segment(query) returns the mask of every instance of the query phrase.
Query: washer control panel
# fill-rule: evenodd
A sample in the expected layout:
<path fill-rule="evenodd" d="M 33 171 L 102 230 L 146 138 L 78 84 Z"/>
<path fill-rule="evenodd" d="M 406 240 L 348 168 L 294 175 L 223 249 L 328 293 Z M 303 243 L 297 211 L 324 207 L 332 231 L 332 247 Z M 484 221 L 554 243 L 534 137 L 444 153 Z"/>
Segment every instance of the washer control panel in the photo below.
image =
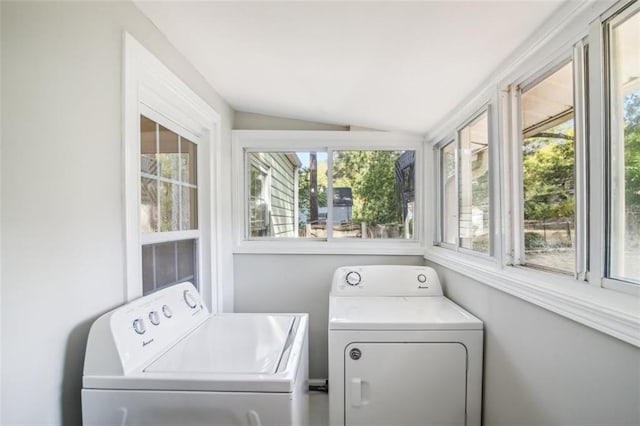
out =
<path fill-rule="evenodd" d="M 338 268 L 334 274 L 331 291 L 333 295 L 344 296 L 443 296 L 442 288 L 437 274 L 433 268 L 422 266 L 394 265 L 365 265 L 363 266 L 350 266 Z"/>
<path fill-rule="evenodd" d="M 95 326 L 100 322 L 108 323 L 108 329 L 117 348 L 121 364 L 125 372 L 128 368 L 136 366 L 160 353 L 196 327 L 209 317 L 209 312 L 196 288 L 189 281 L 171 286 L 135 300 L 106 314 L 95 322 L 89 334 L 102 332 L 103 328 Z"/>

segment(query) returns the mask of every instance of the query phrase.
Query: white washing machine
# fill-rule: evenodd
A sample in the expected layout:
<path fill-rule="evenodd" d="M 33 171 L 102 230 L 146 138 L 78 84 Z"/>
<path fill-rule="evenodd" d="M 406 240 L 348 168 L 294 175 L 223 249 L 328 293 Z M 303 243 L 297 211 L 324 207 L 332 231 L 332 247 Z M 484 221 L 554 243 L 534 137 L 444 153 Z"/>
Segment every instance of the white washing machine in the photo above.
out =
<path fill-rule="evenodd" d="M 90 425 L 241 425 L 261 426 L 304 425 L 308 423 L 308 316 L 304 314 L 210 314 L 196 289 L 189 283 L 182 283 L 141 298 L 107 313 L 95 321 L 90 330 L 85 359 L 82 395 L 83 424 Z"/>
<path fill-rule="evenodd" d="M 479 426 L 481 422 L 483 344 L 483 323 L 475 317 L 444 296 L 437 274 L 432 268 L 416 266 L 376 266 L 339 267 L 334 274 L 330 296 L 329 319 L 329 400 L 331 425 L 456 425 Z"/>

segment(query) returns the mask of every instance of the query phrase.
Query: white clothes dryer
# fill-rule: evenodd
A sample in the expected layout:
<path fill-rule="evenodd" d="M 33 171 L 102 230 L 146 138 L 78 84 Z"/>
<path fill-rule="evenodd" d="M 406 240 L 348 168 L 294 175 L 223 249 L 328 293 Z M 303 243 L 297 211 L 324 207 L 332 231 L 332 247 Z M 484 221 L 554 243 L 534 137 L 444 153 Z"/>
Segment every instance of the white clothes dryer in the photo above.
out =
<path fill-rule="evenodd" d="M 307 425 L 308 419 L 308 314 L 210 314 L 192 283 L 181 283 L 133 301 L 102 316 L 94 322 L 89 333 L 84 368 L 82 396 L 83 425 L 241 425 L 258 426 Z"/>
<path fill-rule="evenodd" d="M 481 424 L 483 345 L 483 322 L 445 297 L 436 272 L 432 268 L 416 266 L 375 266 L 341 267 L 335 271 L 330 296 L 329 319 L 329 404 L 331 425 L 454 425 L 477 426 Z"/>

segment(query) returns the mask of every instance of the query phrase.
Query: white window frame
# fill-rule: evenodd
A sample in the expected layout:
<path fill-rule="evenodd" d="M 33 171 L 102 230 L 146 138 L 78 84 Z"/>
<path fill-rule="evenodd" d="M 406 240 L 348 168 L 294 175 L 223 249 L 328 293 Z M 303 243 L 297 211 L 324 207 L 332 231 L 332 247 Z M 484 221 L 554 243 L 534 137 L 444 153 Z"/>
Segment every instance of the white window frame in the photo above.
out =
<path fill-rule="evenodd" d="M 597 66 L 600 73 L 598 89 L 602 97 L 602 104 L 607 106 L 601 109 L 601 115 L 592 121 L 592 130 L 601 133 L 601 142 L 596 151 L 601 156 L 595 160 L 592 156 L 591 160 L 596 162 L 591 179 L 595 179 L 599 176 L 605 176 L 600 183 L 603 187 L 599 195 L 602 200 L 598 214 L 600 219 L 591 231 L 595 237 L 592 243 L 601 255 L 593 280 L 603 287 L 632 294 L 640 297 L 640 283 L 609 277 L 610 267 L 608 259 L 611 254 L 609 244 L 610 233 L 612 232 L 608 219 L 610 214 L 609 208 L 611 201 L 610 187 L 611 183 L 610 149 L 612 134 L 609 115 L 611 99 L 610 87 L 611 79 L 607 67 L 611 54 L 609 42 L 610 27 L 633 14 L 640 13 L 640 2 L 629 1 L 625 6 L 613 8 L 598 21 L 593 22 L 591 29 L 592 38 L 597 39 L 596 43 L 600 53 L 597 58 L 593 58 L 593 66 Z"/>
<path fill-rule="evenodd" d="M 349 131 L 268 131 L 236 130 L 232 132 L 233 150 L 232 154 L 234 199 L 233 204 L 234 253 L 322 254 L 422 255 L 424 251 L 423 240 L 424 233 L 423 168 L 423 139 L 413 135 L 389 132 Z M 326 152 L 330 169 L 334 150 L 412 150 L 416 152 L 416 161 L 414 169 L 416 201 L 419 211 L 414 222 L 414 240 L 392 239 L 335 239 L 321 240 L 302 238 L 269 238 L 251 239 L 247 238 L 247 220 L 248 214 L 247 191 L 246 152 L 276 152 L 309 151 Z M 332 193 L 332 179 L 328 179 L 328 198 Z M 332 209 L 328 208 L 328 224 L 332 219 Z"/>
<path fill-rule="evenodd" d="M 222 308 L 220 277 L 221 236 L 217 231 L 219 216 L 217 198 L 214 192 L 219 184 L 220 116 L 204 101 L 136 40 L 125 31 L 123 38 L 124 51 L 123 60 L 123 131 L 124 191 L 125 275 L 124 298 L 129 301 L 143 295 L 141 246 L 147 244 L 196 238 L 197 259 L 200 290 L 210 309 L 215 313 Z M 140 202 L 140 115 L 144 115 L 172 131 L 185 137 L 198 145 L 197 173 L 198 191 L 198 230 L 191 230 L 142 234 L 140 230 L 139 208 Z"/>
<path fill-rule="evenodd" d="M 544 67 L 528 76 L 519 82 L 508 87 L 512 104 L 514 108 L 509 111 L 510 127 L 515 130 L 513 135 L 506 141 L 510 146 L 504 148 L 512 150 L 511 162 L 512 182 L 517 183 L 511 190 L 511 205 L 513 214 L 512 223 L 512 237 L 511 246 L 513 251 L 512 266 L 542 270 L 554 274 L 567 274 L 562 272 L 547 269 L 542 266 L 526 264 L 524 237 L 524 207 L 522 134 L 523 132 L 521 120 L 522 112 L 521 94 L 545 79 L 565 65 L 571 62 L 573 70 L 572 82 L 574 95 L 573 99 L 575 182 L 575 216 L 576 236 L 575 275 L 576 279 L 586 280 L 587 268 L 587 248 L 586 239 L 588 234 L 587 211 L 588 200 L 586 190 L 587 186 L 586 137 L 586 113 L 584 106 L 586 88 L 585 83 L 584 42 L 578 41 L 572 49 L 564 52 Z"/>
<path fill-rule="evenodd" d="M 484 259 L 490 259 L 494 257 L 494 237 L 495 193 L 494 189 L 495 183 L 494 169 L 493 165 L 495 161 L 494 152 L 494 121 L 491 104 L 489 101 L 456 127 L 454 135 L 446 138 L 434 146 L 434 169 L 436 173 L 436 216 L 437 220 L 434 231 L 436 245 L 455 251 L 473 256 L 477 256 Z M 487 115 L 488 126 L 489 156 L 489 202 L 490 210 L 488 239 L 489 237 L 489 252 L 485 253 L 461 247 L 460 242 L 460 175 L 459 171 L 460 163 L 460 132 L 483 115 Z M 457 213 L 456 234 L 456 240 L 455 244 L 444 241 L 444 189 L 442 179 L 442 150 L 453 142 L 455 151 L 456 209 Z"/>
<path fill-rule="evenodd" d="M 471 115 L 474 105 L 478 105 L 487 92 L 495 94 L 500 101 L 496 112 L 499 141 L 495 155 L 500 159 L 493 166 L 495 175 L 500 176 L 497 197 L 495 248 L 495 262 L 488 262 L 478 257 L 440 247 L 436 244 L 425 248 L 425 259 L 449 268 L 491 287 L 505 292 L 634 345 L 640 347 L 640 299 L 637 286 L 631 290 L 628 284 L 607 279 L 604 274 L 606 241 L 605 226 L 605 144 L 606 116 L 605 99 L 603 23 L 631 1 L 623 0 L 611 7 L 610 3 L 586 4 L 565 4 L 529 42 L 504 63 L 504 68 L 497 70 L 482 91 L 464 102 L 455 114 L 447 118 L 430 136 L 434 147 L 450 137 L 457 124 Z M 520 165 L 518 152 L 514 147 L 521 139 L 521 131 L 510 118 L 519 113 L 516 83 L 524 81 L 531 75 L 530 70 L 542 70 L 574 49 L 574 65 L 584 62 L 581 49 L 588 44 L 588 107 L 579 105 L 582 100 L 576 97 L 574 108 L 576 119 L 576 131 L 585 134 L 587 123 L 584 119 L 587 108 L 590 114 L 588 122 L 589 144 L 587 149 L 576 153 L 576 162 L 589 162 L 589 206 L 577 206 L 576 220 L 588 227 L 589 272 L 575 278 L 551 272 L 512 265 L 519 261 L 516 247 L 523 243 L 518 237 L 520 194 L 515 190 L 513 176 L 519 176 Z M 427 163 L 437 164 L 437 149 L 425 151 L 432 156 Z M 575 78 L 578 85 L 586 85 L 587 77 L 579 73 Z M 435 193 L 439 186 L 432 186 L 434 194 L 429 195 L 433 205 L 437 200 Z M 437 237 L 437 227 L 431 230 L 433 237 Z M 585 185 L 575 190 L 586 193 Z M 586 240 L 584 247 L 579 249 L 586 253 Z M 575 176 L 584 183 L 586 178 Z"/>

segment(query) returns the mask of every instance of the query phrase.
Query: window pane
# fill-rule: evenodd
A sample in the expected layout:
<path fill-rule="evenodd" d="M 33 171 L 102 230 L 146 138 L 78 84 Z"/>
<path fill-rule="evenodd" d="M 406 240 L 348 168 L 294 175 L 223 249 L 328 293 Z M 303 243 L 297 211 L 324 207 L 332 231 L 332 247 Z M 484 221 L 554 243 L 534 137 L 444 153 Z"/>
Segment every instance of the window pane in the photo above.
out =
<path fill-rule="evenodd" d="M 181 186 L 182 195 L 181 212 L 180 214 L 181 218 L 181 230 L 190 230 L 198 228 L 197 217 L 197 189 Z"/>
<path fill-rule="evenodd" d="M 458 215 L 457 208 L 457 193 L 456 170 L 456 146 L 453 141 L 441 149 L 441 157 L 442 213 L 442 241 L 451 244 L 456 244 L 457 236 Z"/>
<path fill-rule="evenodd" d="M 271 238 L 326 238 L 326 225 L 327 152 L 252 152 L 247 154 L 248 163 L 247 184 L 249 235 L 252 238 L 266 237 Z"/>
<path fill-rule="evenodd" d="M 640 283 L 640 211 L 640 53 L 640 13 L 637 12 L 612 28 L 611 35 L 611 84 L 610 127 L 611 131 L 610 152 L 610 193 L 609 272 L 611 277 L 634 281 Z"/>
<path fill-rule="evenodd" d="M 197 145 L 187 139 L 181 138 L 181 172 L 182 174 L 181 181 L 185 183 L 189 183 L 193 185 L 197 185 Z"/>
<path fill-rule="evenodd" d="M 179 185 L 162 181 L 159 183 L 160 189 L 160 231 L 163 232 L 179 230 L 179 202 L 180 198 L 179 193 Z"/>
<path fill-rule="evenodd" d="M 197 240 L 193 239 L 179 241 L 153 244 L 142 245 L 142 256 L 143 294 L 147 294 L 163 287 L 186 281 L 192 282 L 196 287 L 198 286 L 196 250 Z"/>
<path fill-rule="evenodd" d="M 569 63 L 529 89 L 522 93 L 523 143 L 522 147 L 523 159 L 524 231 L 525 257 L 526 265 L 537 266 L 569 273 L 575 272 L 575 147 L 573 115 L 573 78 L 572 63 Z"/>
<path fill-rule="evenodd" d="M 333 159 L 333 238 L 344 238 L 414 239 L 415 196 L 415 151 L 335 151 Z"/>
<path fill-rule="evenodd" d="M 141 135 L 140 145 L 141 151 L 141 172 L 156 175 L 158 171 L 157 162 L 157 142 L 156 123 L 149 119 L 140 115 Z"/>
<path fill-rule="evenodd" d="M 192 240 L 185 240 L 176 242 L 177 268 L 177 272 L 178 282 L 189 281 L 197 285 L 196 278 L 196 259 L 195 255 L 196 251 L 196 239 Z"/>
<path fill-rule="evenodd" d="M 486 112 L 462 129 L 459 134 L 460 149 L 459 158 L 459 172 L 460 176 L 459 193 L 459 243 L 461 247 L 484 253 L 489 253 L 489 156 L 488 113 Z"/>
<path fill-rule="evenodd" d="M 140 231 L 144 233 L 153 232 L 157 232 L 158 228 L 158 181 L 155 179 L 151 179 L 143 177 L 141 179 L 141 185 L 140 226 Z"/>
<path fill-rule="evenodd" d="M 159 148 L 158 161 L 160 165 L 160 176 L 168 179 L 179 180 L 179 142 L 177 134 L 159 125 Z"/>

